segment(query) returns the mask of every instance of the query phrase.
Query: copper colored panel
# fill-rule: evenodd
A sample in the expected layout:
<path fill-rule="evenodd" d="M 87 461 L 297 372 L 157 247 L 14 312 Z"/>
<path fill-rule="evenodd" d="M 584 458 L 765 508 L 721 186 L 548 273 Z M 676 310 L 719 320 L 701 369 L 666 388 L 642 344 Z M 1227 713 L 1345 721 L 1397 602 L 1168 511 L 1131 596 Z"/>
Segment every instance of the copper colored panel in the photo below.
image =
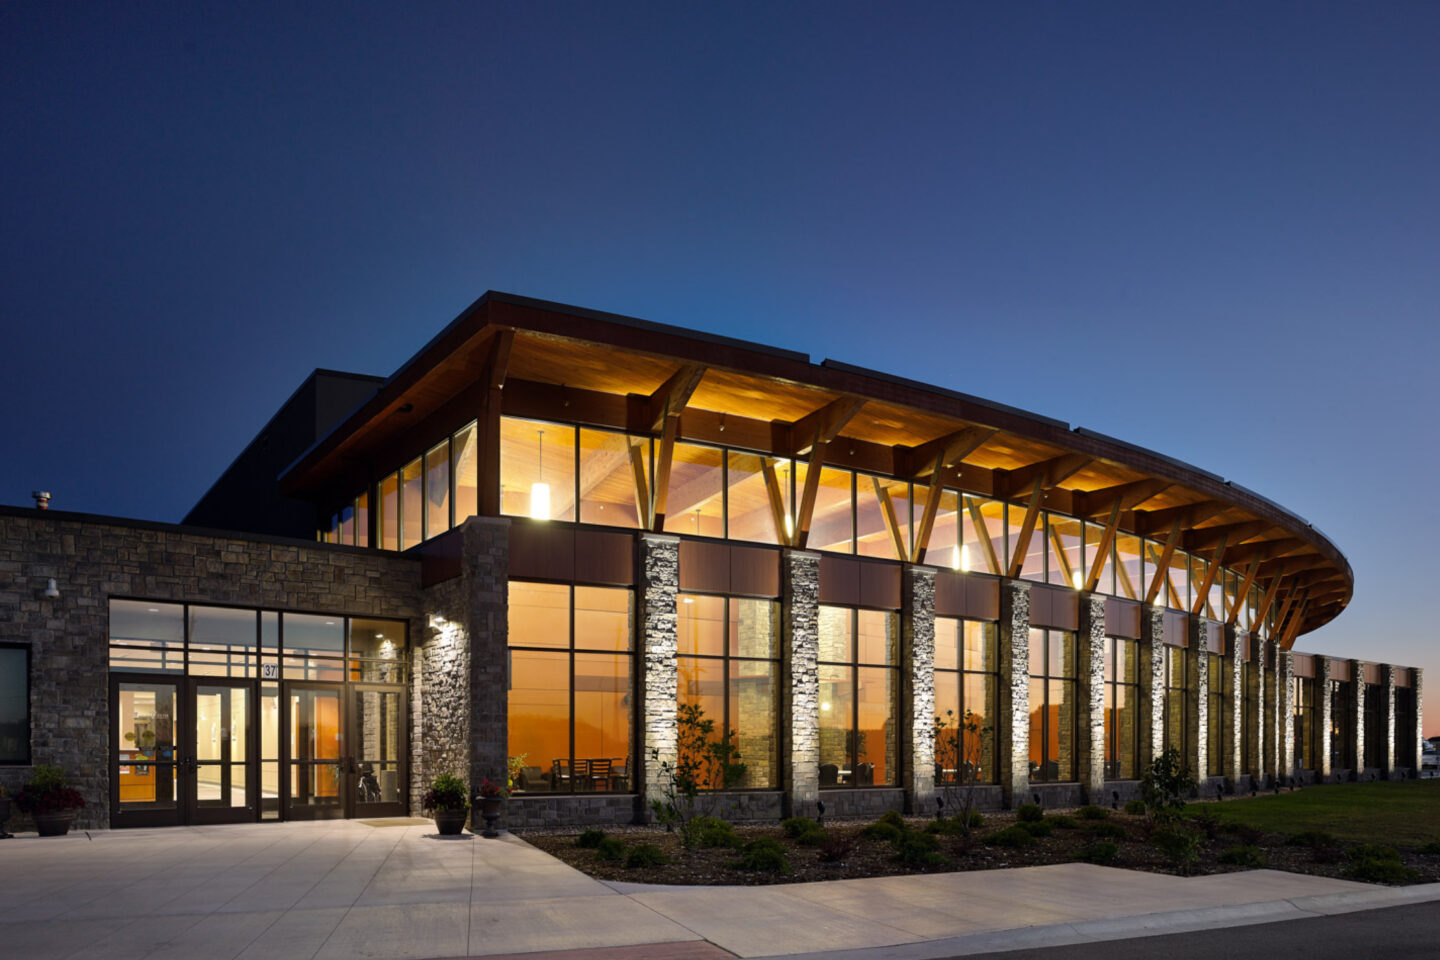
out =
<path fill-rule="evenodd" d="M 968 615 L 971 619 L 992 620 L 999 620 L 999 579 L 991 577 L 971 576 L 967 585 Z"/>
<path fill-rule="evenodd" d="M 901 567 L 897 564 L 857 561 L 860 568 L 860 605 L 864 606 L 891 609 L 899 609 L 901 605 Z"/>
<path fill-rule="evenodd" d="M 1207 621 L 1205 626 L 1206 632 L 1206 648 L 1208 653 L 1219 654 L 1223 653 L 1223 627 L 1218 621 Z"/>
<path fill-rule="evenodd" d="M 822 555 L 820 562 L 819 577 L 819 602 L 830 604 L 858 604 L 860 596 L 860 573 L 858 561 L 848 558 L 826 555 Z"/>
<path fill-rule="evenodd" d="M 679 549 L 679 588 L 683 592 L 717 593 L 722 594 L 730 592 L 730 546 L 722 543 L 686 540 L 681 542 Z"/>
<path fill-rule="evenodd" d="M 1252 634 L 1247 633 L 1242 634 L 1237 634 L 1237 636 L 1242 636 L 1242 659 L 1248 662 L 1253 662 L 1254 658 L 1255 644 Z"/>
<path fill-rule="evenodd" d="M 1106 631 L 1108 635 L 1129 639 L 1140 639 L 1141 607 L 1140 603 L 1113 598 L 1106 598 Z"/>
<path fill-rule="evenodd" d="M 1397 688 L 1408 688 L 1412 686 L 1412 669 L 1396 667 L 1395 671 Z"/>
<path fill-rule="evenodd" d="M 1172 645 L 1184 647 L 1188 645 L 1188 616 L 1182 612 L 1167 610 L 1164 615 L 1164 631 L 1166 642 Z"/>
<path fill-rule="evenodd" d="M 1363 677 L 1365 683 L 1370 684 L 1377 685 L 1381 683 L 1381 672 L 1379 664 L 1365 663 L 1363 666 Z"/>
<path fill-rule="evenodd" d="M 963 617 L 968 615 L 967 592 L 967 577 L 957 572 L 942 570 L 936 573 L 935 611 L 938 616 Z"/>
<path fill-rule="evenodd" d="M 463 538 L 461 529 L 457 528 L 422 544 L 418 549 L 421 560 L 421 577 L 422 587 L 428 587 L 460 576 L 463 568 Z"/>
<path fill-rule="evenodd" d="M 575 582 L 611 585 L 634 585 L 635 547 L 634 534 L 626 532 L 614 532 L 579 529 L 575 535 Z"/>
<path fill-rule="evenodd" d="M 1336 681 L 1349 682 L 1351 679 L 1351 662 L 1346 659 L 1332 659 L 1331 664 L 1331 679 Z"/>
<path fill-rule="evenodd" d="M 513 521 L 510 528 L 509 541 L 509 577 L 516 579 L 542 579 L 572 581 L 575 575 L 575 550 L 574 527 L 538 522 Z"/>
<path fill-rule="evenodd" d="M 1072 631 L 1078 629 L 1078 592 L 1061 587 L 1046 587 L 1045 589 L 1050 595 L 1050 622 L 1044 625 L 1052 628 Z"/>
<path fill-rule="evenodd" d="M 780 551 L 753 547 L 731 546 L 730 551 L 729 571 L 730 575 L 730 592 L 737 595 L 775 598 L 780 596 Z"/>
<path fill-rule="evenodd" d="M 1314 655 L 1309 654 L 1300 654 L 1298 653 L 1293 655 L 1293 666 L 1295 677 L 1309 678 L 1313 679 L 1316 675 L 1316 667 Z"/>
<path fill-rule="evenodd" d="M 1029 595 L 1029 622 L 1032 627 L 1051 627 L 1051 591 L 1046 587 L 1032 583 Z"/>

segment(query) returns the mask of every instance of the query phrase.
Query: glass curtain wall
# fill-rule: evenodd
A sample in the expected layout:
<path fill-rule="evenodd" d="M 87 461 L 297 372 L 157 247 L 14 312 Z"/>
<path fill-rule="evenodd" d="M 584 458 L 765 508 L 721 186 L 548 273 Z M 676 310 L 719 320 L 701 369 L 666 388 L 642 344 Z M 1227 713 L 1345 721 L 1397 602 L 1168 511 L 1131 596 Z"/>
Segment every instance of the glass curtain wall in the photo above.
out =
<path fill-rule="evenodd" d="M 935 617 L 935 666 L 936 784 L 940 786 L 968 783 L 992 783 L 996 781 L 997 710 L 999 685 L 997 643 L 997 626 L 994 622 Z"/>
<path fill-rule="evenodd" d="M 682 594 L 677 599 L 677 649 L 680 767 L 691 771 L 699 789 L 767 789 L 779 787 L 779 662 L 780 608 L 776 601 L 736 597 Z M 707 720 L 713 726 L 709 734 L 703 729 Z"/>
<path fill-rule="evenodd" d="M 1106 779 L 1134 779 L 1138 777 L 1140 688 L 1139 683 L 1139 645 L 1137 641 L 1107 636 L 1105 659 L 1105 747 Z"/>
<path fill-rule="evenodd" d="M 1077 779 L 1076 754 L 1077 730 L 1076 647 L 1074 634 L 1066 631 L 1033 628 L 1029 631 L 1030 779 L 1036 782 L 1073 781 Z"/>
<path fill-rule="evenodd" d="M 1207 776 L 1222 776 L 1225 772 L 1227 759 L 1225 725 L 1226 710 L 1230 702 L 1230 668 L 1229 659 L 1209 652 L 1208 657 L 1207 726 Z"/>
<path fill-rule="evenodd" d="M 1186 650 L 1179 647 L 1166 646 L 1164 660 L 1165 697 L 1164 709 L 1165 744 L 1167 749 L 1176 749 L 1182 759 L 1188 757 L 1187 712 L 1187 692 L 1185 662 Z"/>
<path fill-rule="evenodd" d="M 894 612 L 823 605 L 819 607 L 820 787 L 892 786 L 899 784 L 898 762 L 899 614 Z"/>
<path fill-rule="evenodd" d="M 1316 768 L 1315 747 L 1315 682 L 1313 678 L 1305 677 L 1295 677 L 1293 697 L 1294 703 L 1294 763 L 1300 770 L 1312 770 Z"/>
<path fill-rule="evenodd" d="M 523 792 L 623 792 L 632 788 L 632 746 L 634 631 L 632 590 L 513 581 L 509 585 L 509 690 L 508 697 L 509 755 L 518 772 L 516 787 Z"/>

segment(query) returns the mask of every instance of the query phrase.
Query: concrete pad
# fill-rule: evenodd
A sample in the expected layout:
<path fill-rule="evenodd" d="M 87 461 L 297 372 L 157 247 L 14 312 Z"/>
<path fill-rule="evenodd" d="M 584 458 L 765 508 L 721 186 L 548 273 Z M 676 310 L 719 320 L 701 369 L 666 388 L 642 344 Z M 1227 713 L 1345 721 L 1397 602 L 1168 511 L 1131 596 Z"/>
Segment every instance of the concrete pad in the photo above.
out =
<path fill-rule="evenodd" d="M 348 911 L 344 909 L 333 908 L 323 910 L 303 911 L 293 910 L 287 912 L 251 941 L 236 956 L 236 960 L 290 960 L 313 957 L 325 943 Z"/>
<path fill-rule="evenodd" d="M 688 941 L 701 939 L 696 933 L 629 898 L 612 895 L 605 896 L 494 903 L 476 899 L 471 908 L 469 955 L 474 956 L 554 950 L 573 950 L 647 943 Z"/>
<path fill-rule="evenodd" d="M 357 957 L 426 958 L 463 953 L 468 943 L 469 903 L 446 903 L 374 906 L 350 910 L 315 956 L 315 960 L 353 960 Z"/>

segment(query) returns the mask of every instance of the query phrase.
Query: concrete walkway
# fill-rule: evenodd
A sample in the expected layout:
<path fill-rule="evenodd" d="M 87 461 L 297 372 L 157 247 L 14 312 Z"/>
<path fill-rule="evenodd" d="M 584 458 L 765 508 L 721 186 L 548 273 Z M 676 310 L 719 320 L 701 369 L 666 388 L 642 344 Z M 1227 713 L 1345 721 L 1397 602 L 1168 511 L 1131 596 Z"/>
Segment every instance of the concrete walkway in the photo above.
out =
<path fill-rule="evenodd" d="M 397 820 L 378 826 L 342 821 L 114 831 L 42 839 L 32 836 L 0 841 L 0 955 L 31 958 L 245 958 L 440 958 L 622 948 L 583 955 L 593 960 L 624 957 L 850 957 L 919 958 L 1118 938 L 1302 917 L 1440 899 L 1440 884 L 1397 889 L 1269 871 L 1187 879 L 1078 864 L 1006 870 L 755 887 L 671 888 L 594 881 L 514 837 L 438 839 L 429 821 Z"/>

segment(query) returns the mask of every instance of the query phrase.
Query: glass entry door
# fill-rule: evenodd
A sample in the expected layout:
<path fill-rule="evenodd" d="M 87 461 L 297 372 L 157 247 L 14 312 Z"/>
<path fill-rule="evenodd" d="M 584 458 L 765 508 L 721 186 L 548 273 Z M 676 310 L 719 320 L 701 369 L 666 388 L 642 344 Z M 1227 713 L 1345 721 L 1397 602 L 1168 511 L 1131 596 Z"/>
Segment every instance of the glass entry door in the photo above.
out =
<path fill-rule="evenodd" d="M 184 680 L 140 677 L 127 678 L 111 675 L 111 757 L 110 770 L 112 823 L 115 827 L 172 825 L 185 822 L 186 806 L 181 783 L 183 760 L 177 735 L 180 730 Z"/>
<path fill-rule="evenodd" d="M 256 820 L 256 810 L 253 745 L 253 685 L 247 681 L 229 683 L 219 680 L 193 681 L 193 693 L 190 699 L 194 748 L 183 762 L 191 775 L 188 779 L 192 823 L 242 822 Z"/>
<path fill-rule="evenodd" d="M 284 806 L 284 816 L 289 819 L 320 819 L 344 817 L 347 777 L 345 728 L 341 685 L 287 683 L 285 696 L 286 716 L 286 759 L 288 788 Z"/>
<path fill-rule="evenodd" d="M 357 685 L 350 688 L 350 730 L 354 761 L 353 810 L 347 815 L 362 817 L 401 816 L 405 814 L 405 723 L 403 689 Z"/>

